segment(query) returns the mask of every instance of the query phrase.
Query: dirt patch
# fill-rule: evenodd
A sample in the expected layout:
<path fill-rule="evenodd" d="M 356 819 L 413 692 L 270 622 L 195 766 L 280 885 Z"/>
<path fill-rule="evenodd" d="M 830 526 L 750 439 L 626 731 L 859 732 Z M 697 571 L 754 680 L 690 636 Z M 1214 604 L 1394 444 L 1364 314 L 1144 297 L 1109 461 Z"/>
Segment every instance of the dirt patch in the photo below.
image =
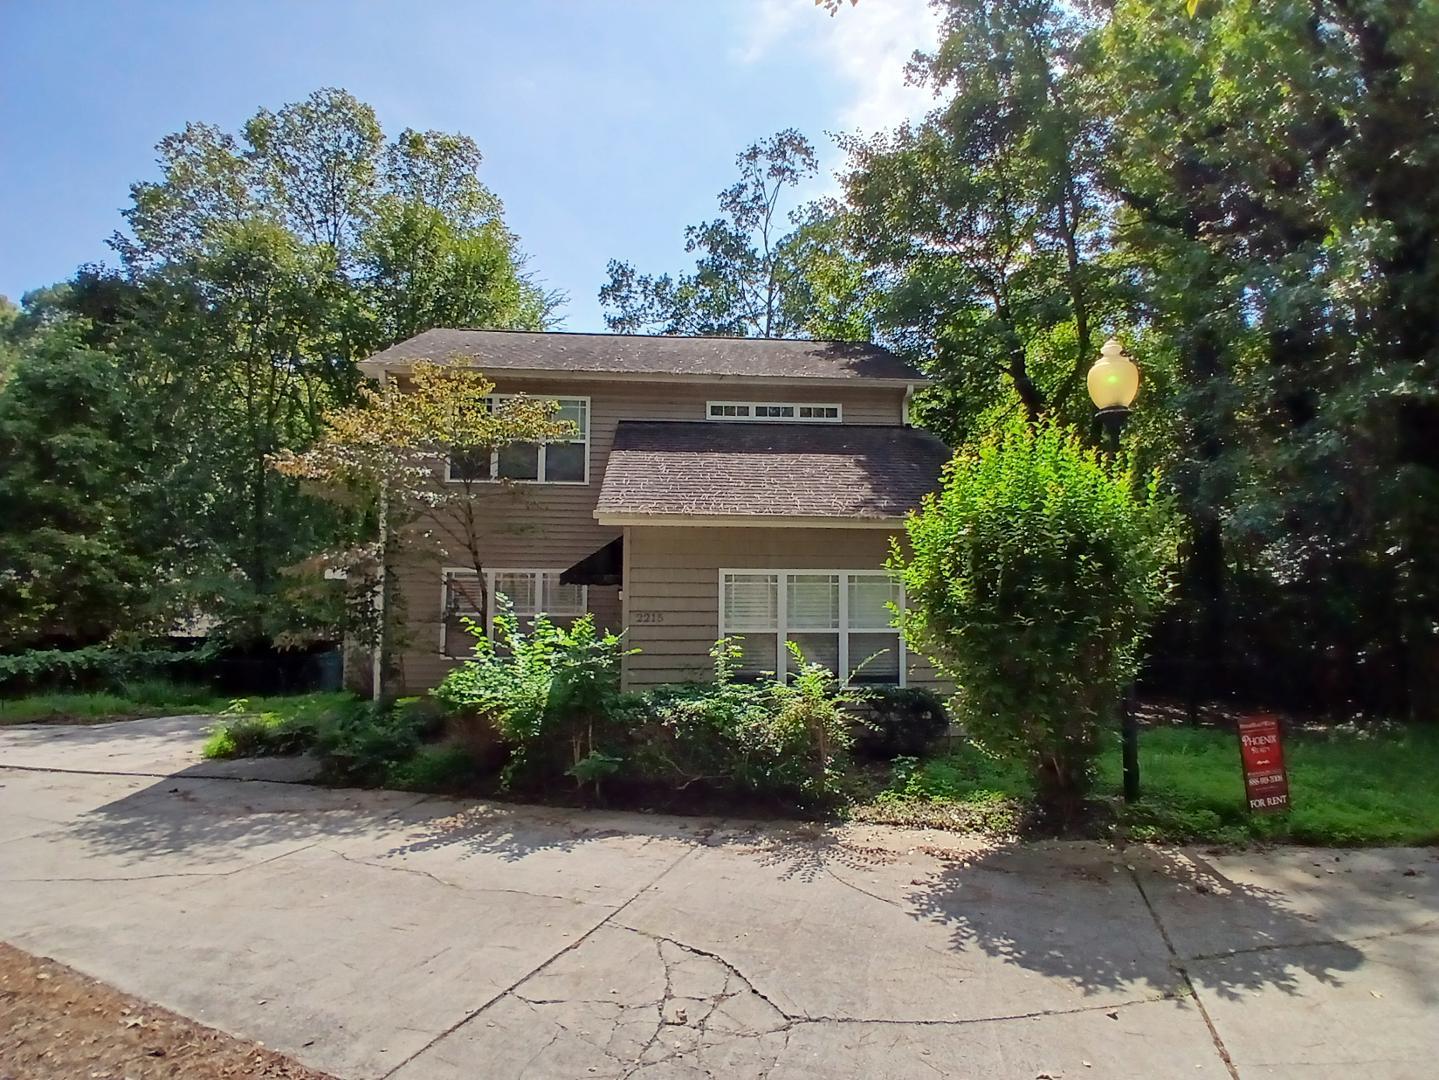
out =
<path fill-rule="evenodd" d="M 117 991 L 52 960 L 36 957 L 0 942 L 0 1080 L 72 1080 L 79 1077 L 107 1080 L 153 1080 L 183 1077 L 187 1080 L 236 1080 L 250 1077 L 271 1080 L 335 1080 L 253 1043 L 249 1043 Z"/>

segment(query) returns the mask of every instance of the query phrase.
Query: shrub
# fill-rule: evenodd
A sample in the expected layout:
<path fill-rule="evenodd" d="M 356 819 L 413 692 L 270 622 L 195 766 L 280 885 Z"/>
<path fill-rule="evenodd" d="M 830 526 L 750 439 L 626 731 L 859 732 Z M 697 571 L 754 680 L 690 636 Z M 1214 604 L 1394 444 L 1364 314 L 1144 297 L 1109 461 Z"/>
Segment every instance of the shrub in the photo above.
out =
<path fill-rule="evenodd" d="M 907 522 L 910 556 L 895 550 L 890 566 L 902 575 L 908 604 L 900 622 L 909 642 L 961 688 L 953 705 L 967 733 L 987 749 L 1023 762 L 1034 777 L 1040 803 L 1065 823 L 1075 818 L 1090 788 L 1101 729 L 1115 720 L 1122 688 L 1136 675 L 1142 639 L 1169 590 L 1177 540 L 1172 504 L 1153 480 L 1141 491 L 1130 465 L 1109 466 L 1066 431 L 1047 423 L 1032 429 L 1020 424 L 959 455 L 946 468 L 942 486 Z"/>
<path fill-rule="evenodd" d="M 614 722 L 623 649 L 621 636 L 596 629 L 593 615 L 584 615 L 567 628 L 538 615 L 527 633 L 509 607 L 501 603 L 493 639 L 471 624 L 476 641 L 473 657 L 449 673 L 433 694 L 444 706 L 476 725 L 488 721 L 512 752 L 504 773 L 507 784 L 523 773 L 537 779 L 567 773 L 580 785 L 594 784 L 614 770 L 581 764 L 599 754 L 601 759 L 616 758 L 624 738 Z"/>
<path fill-rule="evenodd" d="M 919 757 L 924 755 L 934 741 L 948 730 L 949 720 L 943 701 L 937 694 L 922 688 L 906 688 L 895 686 L 865 687 L 859 695 L 859 721 L 855 726 L 853 749 L 857 755 L 876 760 L 892 760 L 899 757 Z"/>
<path fill-rule="evenodd" d="M 374 702 L 362 702 L 352 709 L 340 713 L 318 728 L 314 744 L 325 779 L 333 783 L 357 786 L 382 786 L 394 770 L 415 756 L 420 749 L 425 719 L 422 714 L 400 707 L 386 708 Z"/>
<path fill-rule="evenodd" d="M 29 650 L 17 653 L 0 655 L 0 685 L 7 694 L 42 688 L 114 687 L 141 679 L 156 680 L 179 665 L 202 663 L 211 659 L 220 651 L 218 645 L 208 644 L 195 649 L 183 650 L 96 645 L 75 649 Z"/>
<path fill-rule="evenodd" d="M 235 699 L 221 715 L 201 753 L 208 758 L 227 758 L 295 755 L 315 749 L 325 729 L 366 708 L 366 703 L 346 693 L 315 693 L 274 702 L 273 707 L 255 711 L 248 699 Z"/>
<path fill-rule="evenodd" d="M 439 793 L 459 793 L 469 788 L 477 777 L 476 767 L 466 748 L 451 744 L 422 746 L 409 758 L 391 765 L 383 782 L 385 787 L 411 791 Z"/>
<path fill-rule="evenodd" d="M 700 781 L 715 789 L 779 795 L 817 802 L 834 795 L 850 737 L 847 707 L 855 698 L 839 689 L 832 674 L 821 665 L 806 663 L 797 645 L 788 645 L 800 666 L 787 685 L 768 680 L 756 683 L 735 681 L 733 670 L 740 651 L 731 640 L 723 639 L 710 651 L 715 663 L 714 682 L 660 687 L 642 696 L 638 704 L 647 719 L 637 734 L 635 769 L 644 779 L 681 790 Z"/>

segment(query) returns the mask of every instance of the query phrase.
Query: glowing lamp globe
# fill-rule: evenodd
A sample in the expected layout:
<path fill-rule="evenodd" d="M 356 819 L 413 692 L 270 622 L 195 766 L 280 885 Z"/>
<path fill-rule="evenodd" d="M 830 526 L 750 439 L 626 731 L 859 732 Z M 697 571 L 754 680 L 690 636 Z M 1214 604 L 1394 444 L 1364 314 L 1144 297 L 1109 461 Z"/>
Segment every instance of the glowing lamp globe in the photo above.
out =
<path fill-rule="evenodd" d="M 1089 396 L 1098 410 L 1127 409 L 1136 398 L 1139 385 L 1139 369 L 1124 353 L 1121 344 L 1111 337 L 1102 347 L 1100 357 L 1088 372 L 1087 385 Z"/>

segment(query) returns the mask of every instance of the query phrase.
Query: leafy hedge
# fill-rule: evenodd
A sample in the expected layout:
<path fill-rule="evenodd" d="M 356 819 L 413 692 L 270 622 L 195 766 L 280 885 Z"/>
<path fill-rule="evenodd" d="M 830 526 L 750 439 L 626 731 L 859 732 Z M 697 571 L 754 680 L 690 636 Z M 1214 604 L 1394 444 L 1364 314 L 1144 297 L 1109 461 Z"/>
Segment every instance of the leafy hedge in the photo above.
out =
<path fill-rule="evenodd" d="M 511 754 L 503 776 L 508 786 L 536 787 L 569 778 L 578 786 L 599 790 L 604 783 L 623 783 L 679 791 L 699 784 L 713 791 L 774 795 L 803 802 L 820 802 L 835 794 L 851 737 L 848 707 L 857 699 L 839 689 L 823 665 L 806 663 L 796 646 L 790 645 L 798 668 L 787 684 L 739 682 L 734 674 L 739 652 L 735 643 L 723 639 L 711 652 L 716 672 L 712 683 L 664 687 L 644 694 L 619 693 L 619 664 L 625 651 L 618 635 L 599 633 L 588 615 L 567 629 L 540 617 L 527 633 L 507 611 L 498 615 L 495 640 L 477 634 L 476 656 L 452 671 L 433 694 L 467 730 L 488 725 Z"/>
<path fill-rule="evenodd" d="M 0 656 L 0 692 L 15 693 L 36 688 L 70 688 L 91 685 L 115 685 L 139 678 L 157 676 L 174 670 L 177 666 L 207 662 L 219 654 L 218 645 L 208 645 L 181 651 L 163 648 L 133 648 L 99 645 L 67 650 L 59 649 L 33 650 Z"/>

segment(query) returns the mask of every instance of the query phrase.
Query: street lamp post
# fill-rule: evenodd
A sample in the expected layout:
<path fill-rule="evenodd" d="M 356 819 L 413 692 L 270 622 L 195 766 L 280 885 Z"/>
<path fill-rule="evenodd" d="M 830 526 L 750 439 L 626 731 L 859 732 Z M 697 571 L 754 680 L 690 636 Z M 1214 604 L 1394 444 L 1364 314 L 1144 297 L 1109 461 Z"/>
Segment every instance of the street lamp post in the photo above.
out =
<path fill-rule="evenodd" d="M 1106 431 L 1110 453 L 1117 454 L 1120 446 L 1120 437 L 1139 387 L 1139 371 L 1135 364 L 1126 356 L 1120 343 L 1112 337 L 1102 347 L 1100 357 L 1088 372 L 1087 387 L 1091 400 L 1098 411 L 1096 416 Z M 1138 723 L 1133 700 L 1133 690 L 1126 690 L 1121 706 L 1123 778 L 1124 799 L 1128 802 L 1134 802 L 1139 796 Z"/>

